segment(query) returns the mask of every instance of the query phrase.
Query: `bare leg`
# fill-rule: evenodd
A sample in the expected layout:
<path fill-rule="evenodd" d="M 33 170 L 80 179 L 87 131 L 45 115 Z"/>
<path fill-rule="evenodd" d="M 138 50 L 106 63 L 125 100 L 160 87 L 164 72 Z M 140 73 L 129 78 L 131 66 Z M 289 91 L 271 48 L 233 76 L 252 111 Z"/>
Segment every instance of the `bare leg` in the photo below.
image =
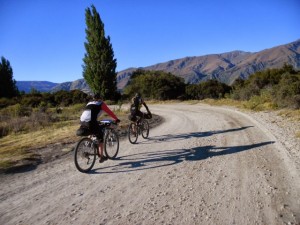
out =
<path fill-rule="evenodd" d="M 135 122 L 133 128 L 134 129 L 132 129 L 134 134 L 137 135 L 137 122 Z"/>
<path fill-rule="evenodd" d="M 98 149 L 99 153 L 99 155 L 102 159 L 103 155 L 103 142 L 99 143 Z"/>
<path fill-rule="evenodd" d="M 107 156 L 106 158 L 103 154 L 103 143 L 99 143 L 99 147 L 98 147 L 100 159 L 99 162 L 101 163 L 105 161 L 106 159 L 107 161 Z"/>

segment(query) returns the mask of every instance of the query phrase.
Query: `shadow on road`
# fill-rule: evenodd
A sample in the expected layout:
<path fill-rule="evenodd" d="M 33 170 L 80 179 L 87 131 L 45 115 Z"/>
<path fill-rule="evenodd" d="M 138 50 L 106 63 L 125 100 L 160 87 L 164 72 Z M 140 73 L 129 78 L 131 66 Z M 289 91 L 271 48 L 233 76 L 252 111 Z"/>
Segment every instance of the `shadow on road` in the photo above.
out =
<path fill-rule="evenodd" d="M 125 172 L 131 172 L 162 167 L 173 165 L 185 161 L 195 161 L 204 160 L 208 158 L 225 155 L 237 153 L 248 150 L 253 150 L 260 147 L 267 145 L 273 144 L 273 141 L 268 141 L 249 145 L 235 146 L 218 147 L 214 146 L 206 146 L 198 147 L 190 149 L 180 149 L 159 151 L 142 153 L 134 154 L 126 156 L 121 157 L 115 160 L 120 162 L 113 166 L 110 166 L 98 168 L 91 171 L 90 174 L 118 173 Z"/>
<path fill-rule="evenodd" d="M 212 135 L 226 133 L 231 132 L 235 132 L 247 129 L 252 127 L 254 126 L 244 126 L 246 127 L 242 127 L 225 130 L 208 131 L 204 132 L 195 132 L 179 134 L 174 134 L 157 136 L 151 137 L 146 140 L 150 140 L 150 143 L 149 141 L 140 142 L 140 143 L 145 144 L 149 144 L 153 143 L 151 141 L 156 142 L 170 142 L 179 140 L 192 138 L 194 137 L 198 138 L 212 136 Z"/>

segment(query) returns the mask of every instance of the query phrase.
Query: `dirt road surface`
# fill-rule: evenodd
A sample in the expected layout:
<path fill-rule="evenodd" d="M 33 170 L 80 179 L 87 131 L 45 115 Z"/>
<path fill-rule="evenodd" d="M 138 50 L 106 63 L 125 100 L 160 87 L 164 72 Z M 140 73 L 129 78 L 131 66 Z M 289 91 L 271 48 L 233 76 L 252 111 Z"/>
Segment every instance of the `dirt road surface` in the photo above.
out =
<path fill-rule="evenodd" d="M 131 224 L 214 224 L 300 224 L 300 181 L 299 158 L 292 157 L 283 146 L 268 129 L 246 114 L 230 109 L 200 105 L 174 104 L 150 105 L 151 111 L 165 119 L 163 124 L 150 130 L 149 139 L 145 140 L 139 137 L 138 144 L 131 145 L 126 138 L 121 141 L 118 159 L 107 161 L 101 164 L 97 162 L 90 174 L 79 173 L 75 168 L 72 153 L 53 162 L 42 164 L 32 171 L 12 174 L 2 174 L 0 187 L 0 224 L 64 224 L 118 224 L 122 225 Z"/>

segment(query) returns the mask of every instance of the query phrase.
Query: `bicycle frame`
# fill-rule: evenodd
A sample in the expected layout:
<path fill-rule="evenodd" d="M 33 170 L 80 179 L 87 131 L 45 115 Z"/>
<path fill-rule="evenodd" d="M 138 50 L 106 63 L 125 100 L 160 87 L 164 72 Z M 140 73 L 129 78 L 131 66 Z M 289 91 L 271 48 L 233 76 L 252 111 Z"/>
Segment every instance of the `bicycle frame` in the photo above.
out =
<path fill-rule="evenodd" d="M 87 172 L 91 170 L 96 160 L 96 156 L 101 157 L 99 153 L 99 143 L 98 138 L 92 134 L 82 138 L 77 144 L 75 148 L 74 159 L 76 168 L 81 172 Z M 103 127 L 103 154 L 105 154 L 107 158 L 111 159 L 115 159 L 118 153 L 119 149 L 119 139 L 118 134 L 116 130 L 117 124 L 110 120 L 99 121 Z"/>
<path fill-rule="evenodd" d="M 143 135 L 141 136 L 145 139 L 148 138 L 149 132 L 149 126 L 148 122 L 144 118 L 140 118 L 139 121 L 133 122 L 129 124 L 128 129 L 128 138 L 130 143 L 135 144 L 137 141 L 139 135 Z M 147 133 L 142 133 L 145 131 Z"/>

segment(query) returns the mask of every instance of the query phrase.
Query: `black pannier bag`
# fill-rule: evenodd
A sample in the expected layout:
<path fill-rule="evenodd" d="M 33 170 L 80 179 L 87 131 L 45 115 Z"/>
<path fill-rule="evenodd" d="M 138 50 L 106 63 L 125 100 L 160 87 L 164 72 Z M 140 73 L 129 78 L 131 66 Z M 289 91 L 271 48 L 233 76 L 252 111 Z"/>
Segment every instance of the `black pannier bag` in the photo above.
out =
<path fill-rule="evenodd" d="M 148 114 L 144 114 L 144 118 L 147 119 L 151 119 L 152 118 L 152 114 L 150 113 L 146 113 Z"/>
<path fill-rule="evenodd" d="M 77 129 L 76 134 L 78 136 L 87 136 L 91 134 L 91 133 L 88 127 L 83 125 L 80 125 L 79 129 Z"/>

